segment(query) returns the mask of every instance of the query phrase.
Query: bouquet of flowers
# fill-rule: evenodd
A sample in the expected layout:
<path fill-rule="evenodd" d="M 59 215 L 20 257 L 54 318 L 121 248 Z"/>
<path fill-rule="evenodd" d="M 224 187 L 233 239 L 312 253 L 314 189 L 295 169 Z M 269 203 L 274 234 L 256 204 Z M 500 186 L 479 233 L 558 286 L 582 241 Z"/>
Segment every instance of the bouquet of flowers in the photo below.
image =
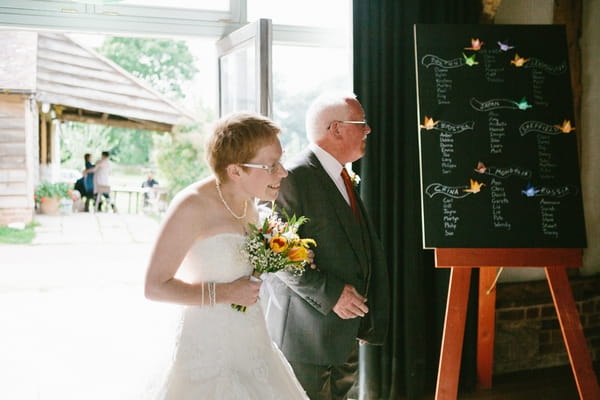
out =
<path fill-rule="evenodd" d="M 299 217 L 293 216 L 284 221 L 273 211 L 264 221 L 260 227 L 249 223 L 250 232 L 243 246 L 242 251 L 254 269 L 252 276 L 257 278 L 262 274 L 283 271 L 299 276 L 303 274 L 307 265 L 311 264 L 311 258 L 309 254 L 309 247 L 317 245 L 314 239 L 306 238 L 300 238 L 297 232 L 299 227 L 309 220 L 305 217 Z M 244 312 L 247 307 L 233 304 L 232 308 Z"/>

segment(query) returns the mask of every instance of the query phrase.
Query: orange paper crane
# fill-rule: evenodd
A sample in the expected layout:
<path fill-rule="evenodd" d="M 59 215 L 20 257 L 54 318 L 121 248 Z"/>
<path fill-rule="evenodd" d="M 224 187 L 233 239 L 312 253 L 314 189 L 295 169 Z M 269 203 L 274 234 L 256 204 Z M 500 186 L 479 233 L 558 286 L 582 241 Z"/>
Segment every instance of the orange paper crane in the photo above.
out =
<path fill-rule="evenodd" d="M 475 193 L 479 193 L 481 189 L 482 186 L 486 186 L 485 185 L 484 183 L 480 183 L 472 179 L 470 179 L 470 188 L 466 189 L 462 189 L 466 192 Z"/>
<path fill-rule="evenodd" d="M 554 127 L 558 129 L 563 133 L 570 133 L 570 132 L 575 130 L 575 127 L 572 127 L 571 124 L 570 120 L 564 120 L 562 124 L 563 125 L 554 125 Z"/>
<path fill-rule="evenodd" d="M 471 47 L 465 47 L 464 49 L 468 50 L 472 50 L 477 51 L 481 49 L 484 44 L 485 43 L 478 38 L 471 38 Z"/>
<path fill-rule="evenodd" d="M 440 121 L 434 121 L 433 118 L 432 118 L 425 116 L 423 125 L 420 125 L 420 127 L 426 129 L 426 130 L 430 130 L 434 128 L 434 126 Z"/>
<path fill-rule="evenodd" d="M 525 58 L 521 57 L 517 54 L 515 54 L 514 59 L 509 62 L 517 67 L 521 67 L 530 60 Z"/>

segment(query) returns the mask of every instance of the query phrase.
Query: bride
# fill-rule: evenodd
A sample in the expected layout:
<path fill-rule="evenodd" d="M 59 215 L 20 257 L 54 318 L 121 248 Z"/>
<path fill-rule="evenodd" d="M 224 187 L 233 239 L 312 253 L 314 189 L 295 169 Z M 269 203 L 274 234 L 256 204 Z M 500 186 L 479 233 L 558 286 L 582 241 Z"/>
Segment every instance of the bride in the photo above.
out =
<path fill-rule="evenodd" d="M 276 200 L 281 180 L 288 175 L 281 163 L 282 149 L 278 137 L 280 130 L 272 121 L 259 115 L 239 113 L 233 114 L 218 121 L 206 145 L 205 152 L 206 160 L 215 175 L 188 186 L 176 195 L 162 225 L 150 258 L 145 280 L 145 296 L 152 300 L 176 303 L 184 306 L 177 333 L 176 344 L 171 365 L 160 394 L 160 399 L 237 399 L 307 399 L 290 366 L 269 338 L 261 308 L 257 303 L 261 282 L 248 279 L 253 270 L 240 251 L 248 223 L 258 224 L 258 214 L 254 199 L 270 201 Z M 247 306 L 247 312 L 235 311 L 230 304 Z"/>

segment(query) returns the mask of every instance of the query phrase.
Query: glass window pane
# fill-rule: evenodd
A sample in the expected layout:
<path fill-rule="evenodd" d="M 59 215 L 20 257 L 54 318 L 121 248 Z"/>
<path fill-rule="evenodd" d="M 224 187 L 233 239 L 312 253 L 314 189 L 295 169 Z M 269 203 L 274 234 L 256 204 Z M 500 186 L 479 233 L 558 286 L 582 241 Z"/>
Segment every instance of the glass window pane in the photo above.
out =
<path fill-rule="evenodd" d="M 221 57 L 220 60 L 221 110 L 222 115 L 237 111 L 257 111 L 256 86 L 255 49 L 254 41 L 249 41 L 247 46 L 245 46 Z"/>
<path fill-rule="evenodd" d="M 318 27 L 339 28 L 348 30 L 351 23 L 351 0 L 312 0 L 292 1 L 270 0 L 252 0 L 247 2 L 248 12 L 248 19 L 251 21 L 261 18 L 270 18 L 274 24 L 315 26 Z"/>
<path fill-rule="evenodd" d="M 281 140 L 287 155 L 292 155 L 301 151 L 307 144 L 304 121 L 306 111 L 310 103 L 319 95 L 327 91 L 333 91 L 352 92 L 352 64 L 349 48 L 336 48 L 288 46 L 273 44 L 273 118 L 282 128 Z"/>
<path fill-rule="evenodd" d="M 124 0 L 120 1 L 114 0 L 113 2 L 124 5 L 129 5 L 153 7 L 158 7 L 179 8 L 199 10 L 206 10 L 225 11 L 229 10 L 229 0 Z"/>

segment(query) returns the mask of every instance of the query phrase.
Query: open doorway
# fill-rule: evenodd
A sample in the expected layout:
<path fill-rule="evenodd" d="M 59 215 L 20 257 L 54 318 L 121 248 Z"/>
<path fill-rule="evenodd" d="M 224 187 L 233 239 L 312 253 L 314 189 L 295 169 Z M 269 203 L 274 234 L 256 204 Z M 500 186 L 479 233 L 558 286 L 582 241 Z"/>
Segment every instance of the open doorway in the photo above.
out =
<path fill-rule="evenodd" d="M 0 334 L 1 375 L 7 378 L 0 397 L 26 399 L 146 399 L 152 388 L 148 385 L 167 360 L 162 357 L 168 353 L 170 324 L 175 317 L 171 306 L 151 303 L 143 299 L 142 286 L 145 265 L 159 221 L 140 218 L 123 205 L 121 213 L 101 215 L 85 222 L 85 231 L 75 232 L 69 229 L 78 226 L 63 215 L 44 223 L 46 240 L 33 246 L 7 246 L 2 248 L 3 259 L 0 265 L 0 313 L 6 322 Z M 304 146 L 304 110 L 320 90 L 334 89 L 350 91 L 352 87 L 350 0 L 291 2 L 284 9 L 278 1 L 242 1 L 236 0 L 179 2 L 169 1 L 46 1 L 20 0 L 0 5 L 0 24 L 4 30 L 26 29 L 31 32 L 67 33 L 96 52 L 111 38 L 183 41 L 194 58 L 198 73 L 182 87 L 184 94 L 179 101 L 201 121 L 208 124 L 218 115 L 218 79 L 215 43 L 225 35 L 258 18 L 270 18 L 273 24 L 272 49 L 272 116 L 283 128 L 282 139 L 288 155 Z M 26 170 L 37 165 L 30 155 L 31 147 L 24 147 L 26 164 L 13 166 L 0 165 L 0 169 L 10 169 L 11 182 L 0 182 L 13 188 L 25 203 L 30 202 L 35 179 Z M 62 138 L 81 143 L 77 136 L 108 137 L 103 125 L 70 120 L 59 124 Z M 202 129 L 200 125 L 195 131 L 179 132 L 189 138 L 189 147 L 166 144 L 158 153 L 190 154 L 201 161 Z M 147 130 L 128 135 L 167 141 L 174 135 Z M 78 154 L 70 158 L 58 156 L 66 169 L 81 170 L 82 160 Z M 140 185 L 144 175 L 136 168 L 131 181 L 123 180 L 123 185 Z M 61 143 L 60 150 L 75 149 L 78 144 Z M 15 183 L 13 176 L 24 177 L 25 183 Z M 157 181 L 169 181 L 157 172 Z M 93 147 L 110 146 L 109 141 Z M 64 132 L 78 129 L 77 135 Z M 0 173 L 0 181 L 8 175 Z"/>

